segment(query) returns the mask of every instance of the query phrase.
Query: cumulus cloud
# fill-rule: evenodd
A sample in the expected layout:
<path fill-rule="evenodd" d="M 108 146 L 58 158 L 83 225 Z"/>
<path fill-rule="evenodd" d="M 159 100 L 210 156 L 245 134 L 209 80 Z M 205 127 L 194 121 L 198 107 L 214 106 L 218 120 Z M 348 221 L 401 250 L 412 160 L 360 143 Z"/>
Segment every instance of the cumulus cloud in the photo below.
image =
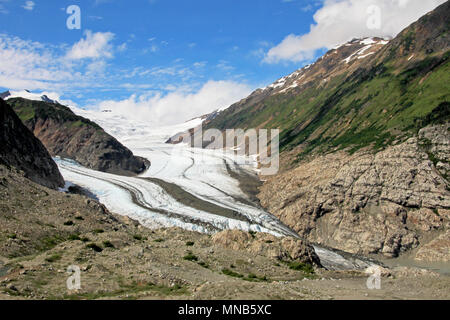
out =
<path fill-rule="evenodd" d="M 68 80 L 72 79 L 72 73 L 69 67 L 62 64 L 50 49 L 38 42 L 28 41 L 23 40 L 17 37 L 12 37 L 4 34 L 0 34 L 0 86 L 15 89 L 30 89 L 45 88 L 49 82 L 54 83 L 63 80 Z"/>
<path fill-rule="evenodd" d="M 74 44 L 67 54 L 67 58 L 74 60 L 79 60 L 89 58 L 93 59 L 104 58 L 111 58 L 113 55 L 113 47 L 111 43 L 114 37 L 114 34 L 110 32 L 101 32 L 93 33 L 88 30 L 85 33 L 85 38 L 83 38 L 78 42 Z"/>
<path fill-rule="evenodd" d="M 167 125 L 176 124 L 211 112 L 217 109 L 228 106 L 249 95 L 252 89 L 249 86 L 231 81 L 209 81 L 198 90 L 193 92 L 187 92 L 185 87 L 164 95 L 159 93 L 149 96 L 143 95 L 139 96 L 135 95 L 131 95 L 128 99 L 117 101 L 110 100 L 101 102 L 93 107 L 100 110 L 107 109 L 111 110 L 116 113 L 139 120 L 143 120 L 160 125 Z"/>
<path fill-rule="evenodd" d="M 8 14 L 9 12 L 5 7 L 4 3 L 10 1 L 8 0 L 0 0 L 0 13 L 3 14 Z"/>
<path fill-rule="evenodd" d="M 80 88 L 87 87 L 100 86 L 102 82 L 103 78 L 106 65 L 105 59 L 99 59 L 87 60 L 86 63 L 73 63 L 74 61 L 67 58 L 67 49 L 63 46 L 53 46 L 34 41 L 26 40 L 6 34 L 0 34 L 0 87 L 16 90 L 26 89 L 31 90 L 63 90 L 76 87 Z M 104 55 L 90 54 L 94 57 L 104 57 Z M 72 46 L 70 52 L 74 51 Z"/>
<path fill-rule="evenodd" d="M 36 4 L 32 1 L 26 1 L 24 5 L 22 6 L 25 10 L 32 11 L 34 9 L 35 5 Z"/>
<path fill-rule="evenodd" d="M 148 121 L 155 124 L 173 124 L 193 118 L 230 105 L 251 93 L 251 88 L 247 85 L 233 81 L 206 81 L 197 72 L 205 66 L 207 62 L 200 62 L 187 66 L 176 61 L 169 67 L 156 66 L 147 68 L 141 66 L 133 69 L 113 69 L 114 77 L 109 73 L 115 64 L 107 59 L 108 55 L 101 50 L 109 45 L 109 41 L 94 41 L 96 34 L 88 33 L 72 47 L 52 45 L 31 41 L 0 33 L 0 87 L 19 91 L 25 89 L 36 91 L 52 92 L 51 97 L 55 97 L 58 91 L 64 98 L 79 99 L 82 105 L 89 108 L 112 109 L 125 116 Z M 110 98 L 108 94 L 113 93 L 114 97 L 121 92 L 127 92 L 129 98 L 121 100 L 117 98 Z M 92 50 L 88 44 L 96 48 Z M 55 98 L 61 101 L 59 96 Z"/>
<path fill-rule="evenodd" d="M 309 33 L 301 35 L 290 34 L 280 43 L 268 51 L 262 61 L 269 63 L 278 63 L 284 61 L 298 62 L 312 59 L 315 55 L 316 51 L 323 48 L 330 48 L 348 41 L 354 38 L 374 36 L 383 37 L 393 37 L 417 19 L 446 1 L 444 0 L 325 0 L 322 7 L 314 15 L 315 24 L 311 25 Z M 375 15 L 380 17 L 380 24 L 370 22 Z"/>

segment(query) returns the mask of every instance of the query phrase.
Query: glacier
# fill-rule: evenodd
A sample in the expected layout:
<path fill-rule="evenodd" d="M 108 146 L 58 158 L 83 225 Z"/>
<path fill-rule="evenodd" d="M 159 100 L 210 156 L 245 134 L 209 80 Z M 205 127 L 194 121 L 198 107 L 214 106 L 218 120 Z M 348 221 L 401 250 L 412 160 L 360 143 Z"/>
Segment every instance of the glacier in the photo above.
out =
<path fill-rule="evenodd" d="M 202 119 L 195 119 L 175 126 L 158 127 L 146 122 L 133 120 L 113 112 L 87 110 L 71 107 L 74 112 L 97 123 L 107 132 L 112 135 L 128 148 L 137 156 L 145 157 L 151 161 L 151 168 L 137 177 L 126 177 L 90 170 L 71 160 L 58 158 L 55 159 L 64 178 L 71 183 L 76 184 L 92 192 L 112 212 L 133 218 L 149 228 L 168 227 L 177 227 L 205 233 L 211 233 L 226 229 L 238 229 L 246 231 L 265 232 L 278 236 L 288 235 L 296 236 L 295 232 L 283 224 L 275 217 L 257 205 L 252 203 L 248 196 L 239 188 L 239 181 L 229 175 L 229 169 L 238 173 L 242 170 L 255 175 L 255 158 L 235 155 L 221 150 L 193 148 L 184 144 L 169 144 L 165 143 L 171 136 L 202 124 Z M 228 214 L 221 214 L 188 206 L 180 202 L 158 184 L 159 180 L 180 188 L 187 194 L 201 203 L 221 209 Z"/>

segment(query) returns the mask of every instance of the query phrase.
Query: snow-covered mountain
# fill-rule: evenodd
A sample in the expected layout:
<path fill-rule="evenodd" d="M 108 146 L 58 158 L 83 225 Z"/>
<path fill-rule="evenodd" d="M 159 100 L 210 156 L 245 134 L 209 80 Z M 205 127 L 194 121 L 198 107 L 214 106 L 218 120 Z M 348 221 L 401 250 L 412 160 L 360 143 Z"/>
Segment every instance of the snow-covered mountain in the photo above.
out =
<path fill-rule="evenodd" d="M 254 92 L 259 94 L 263 93 L 273 95 L 285 93 L 308 84 L 322 77 L 323 82 L 327 82 L 329 78 L 344 72 L 350 72 L 360 65 L 367 58 L 374 54 L 390 41 L 380 38 L 371 37 L 371 38 L 354 39 L 351 41 L 334 48 L 321 57 L 314 63 L 297 70 L 289 75 L 281 78 L 268 86 L 264 88 L 259 89 Z"/>
<path fill-rule="evenodd" d="M 7 100 L 14 98 L 22 98 L 30 100 L 47 102 L 50 103 L 60 103 L 55 99 L 57 98 L 53 99 L 48 96 L 51 96 L 55 94 L 51 93 L 43 92 L 39 94 L 37 93 L 32 93 L 32 92 L 28 90 L 16 91 L 9 90 L 0 94 L 0 98 Z"/>

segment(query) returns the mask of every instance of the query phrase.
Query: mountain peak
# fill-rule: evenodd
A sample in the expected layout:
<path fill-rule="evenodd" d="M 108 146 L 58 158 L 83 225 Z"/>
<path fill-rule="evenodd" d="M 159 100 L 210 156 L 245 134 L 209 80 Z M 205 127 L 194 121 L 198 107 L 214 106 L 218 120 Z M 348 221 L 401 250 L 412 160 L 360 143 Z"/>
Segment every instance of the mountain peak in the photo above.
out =
<path fill-rule="evenodd" d="M 448 90 L 445 86 L 448 76 L 450 1 L 449 1 L 406 28 L 392 40 L 373 37 L 352 40 L 329 51 L 312 64 L 304 67 L 262 89 L 257 90 L 253 94 L 230 107 L 214 119 L 207 127 L 222 129 L 237 127 L 256 128 L 256 127 L 277 128 L 281 130 L 280 143 L 283 150 L 302 150 L 298 155 L 298 160 L 316 150 L 327 150 L 352 146 L 354 151 L 371 145 L 378 148 L 393 142 L 395 137 L 403 137 L 428 124 L 440 122 L 448 116 Z"/>
<path fill-rule="evenodd" d="M 390 61 L 394 61 L 397 66 L 401 64 L 410 64 L 416 61 L 420 61 L 427 57 L 444 54 L 449 50 L 450 36 L 450 25 L 448 21 L 450 21 L 450 1 L 446 2 L 434 10 L 423 16 L 417 21 L 410 25 L 397 35 L 384 49 L 378 60 L 378 63 Z"/>
<path fill-rule="evenodd" d="M 353 71 L 363 63 L 365 59 L 375 54 L 384 46 L 389 43 L 389 40 L 377 37 L 367 37 L 363 38 L 356 38 L 351 40 L 330 50 L 314 62 L 299 69 L 287 76 L 281 78 L 272 84 L 264 88 L 256 90 L 256 94 L 264 92 L 274 95 L 287 92 L 304 86 L 311 82 L 319 80 L 326 82 L 332 77 L 348 71 Z"/>
<path fill-rule="evenodd" d="M 31 92 L 30 90 L 24 89 L 26 90 L 16 91 L 11 91 L 9 90 L 5 92 L 0 94 L 0 97 L 5 100 L 8 100 L 14 98 L 23 98 L 28 100 L 39 101 L 55 104 L 59 104 L 59 102 L 55 99 L 51 99 L 48 94 L 47 94 L 43 92 L 40 94 Z"/>
<path fill-rule="evenodd" d="M 10 91 L 4 91 L 6 92 L 0 93 L 0 98 L 4 100 L 7 98 L 11 95 Z"/>

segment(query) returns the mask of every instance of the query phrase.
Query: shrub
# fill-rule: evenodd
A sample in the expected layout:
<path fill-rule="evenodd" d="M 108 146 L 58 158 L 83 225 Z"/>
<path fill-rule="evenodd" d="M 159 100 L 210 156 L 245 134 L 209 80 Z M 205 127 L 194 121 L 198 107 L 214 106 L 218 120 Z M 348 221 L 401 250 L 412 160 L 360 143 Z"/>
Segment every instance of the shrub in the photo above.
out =
<path fill-rule="evenodd" d="M 314 269 L 312 265 L 307 263 L 295 262 L 289 262 L 288 265 L 290 269 L 298 271 L 301 271 L 308 274 L 312 274 L 314 273 Z"/>
<path fill-rule="evenodd" d="M 89 249 L 91 249 L 95 251 L 96 252 L 102 252 L 103 250 L 103 249 L 94 243 L 91 243 L 86 246 Z"/>
<path fill-rule="evenodd" d="M 78 236 L 80 235 L 74 234 L 73 234 L 69 236 L 68 239 L 70 241 L 75 241 L 80 240 L 82 239 Z"/>
<path fill-rule="evenodd" d="M 53 248 L 59 244 L 60 243 L 66 241 L 66 239 L 58 235 L 56 235 L 52 237 L 46 237 L 41 239 L 42 246 L 42 250 L 49 250 Z"/>
<path fill-rule="evenodd" d="M 204 268 L 209 269 L 209 265 L 205 262 L 201 261 L 202 262 L 198 262 L 198 266 L 199 265 Z"/>
<path fill-rule="evenodd" d="M 244 276 L 231 270 L 224 268 L 226 269 L 222 269 L 222 273 L 228 276 L 233 277 L 239 278 L 243 278 Z"/>
<path fill-rule="evenodd" d="M 73 226 L 74 224 L 74 222 L 72 221 L 68 221 L 64 222 L 64 225 L 67 226 Z"/>
<path fill-rule="evenodd" d="M 187 241 L 189 242 L 186 242 L 186 246 L 190 246 L 191 247 L 195 245 L 195 243 L 191 241 Z"/>
<path fill-rule="evenodd" d="M 109 241 L 104 241 L 103 244 L 105 248 L 113 248 L 114 250 L 115 246 Z"/>
<path fill-rule="evenodd" d="M 57 261 L 61 259 L 61 255 L 59 254 L 55 254 L 51 256 L 50 256 L 45 259 L 47 262 L 52 263 Z"/>
<path fill-rule="evenodd" d="M 189 253 L 185 256 L 183 258 L 184 260 L 191 261 L 198 261 L 198 257 L 193 254 L 191 252 Z"/>

